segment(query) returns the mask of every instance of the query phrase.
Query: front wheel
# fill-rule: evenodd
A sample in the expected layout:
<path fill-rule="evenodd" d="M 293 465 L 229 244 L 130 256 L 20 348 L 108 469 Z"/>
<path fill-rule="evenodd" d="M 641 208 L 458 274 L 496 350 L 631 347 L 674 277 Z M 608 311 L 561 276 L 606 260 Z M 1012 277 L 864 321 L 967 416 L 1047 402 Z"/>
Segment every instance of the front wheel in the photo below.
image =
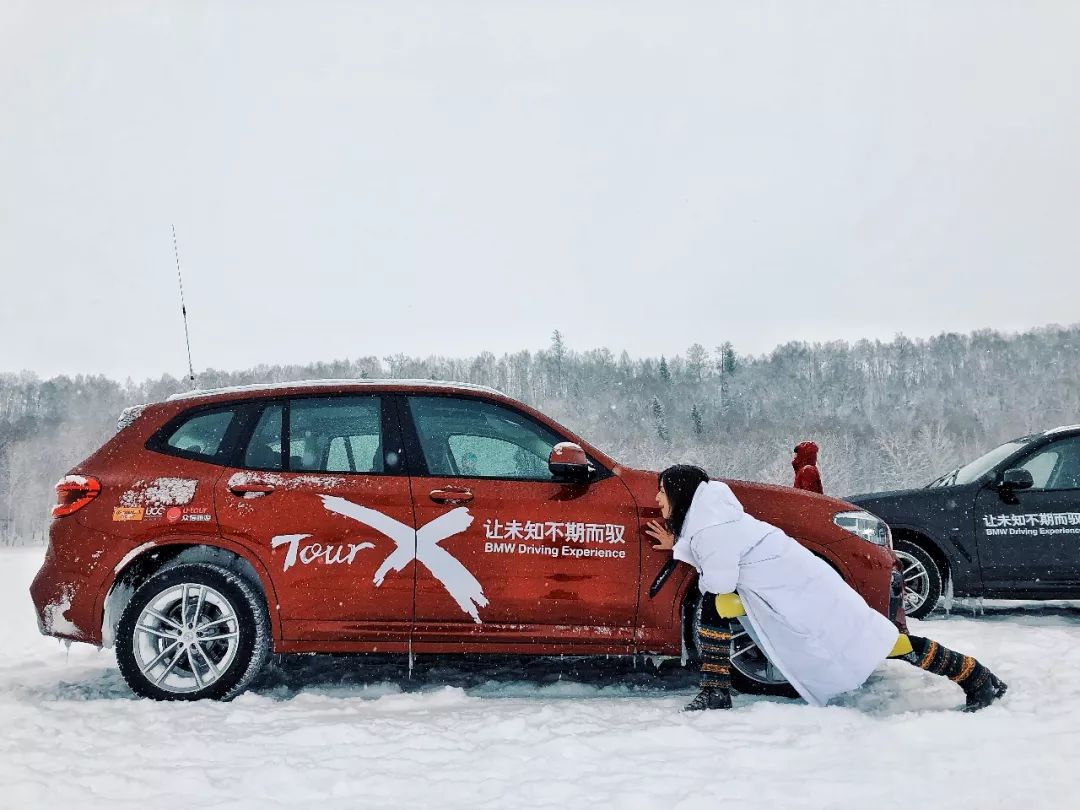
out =
<path fill-rule="evenodd" d="M 190 563 L 168 567 L 154 575 L 136 590 L 121 617 L 116 638 L 117 661 L 122 675 L 136 695 L 161 700 L 230 699 L 244 690 L 263 666 L 269 652 L 269 628 L 263 601 L 249 583 L 237 574 L 215 565 Z"/>
<path fill-rule="evenodd" d="M 900 561 L 904 580 L 904 610 L 907 617 L 919 619 L 931 612 L 937 604 L 942 592 L 942 573 L 937 563 L 925 549 L 907 540 L 895 540 L 893 550 Z"/>
<path fill-rule="evenodd" d="M 756 643 L 739 620 L 735 618 L 732 622 L 731 660 L 731 675 L 732 687 L 740 693 L 797 698 L 799 694 Z M 690 629 L 691 641 L 689 647 L 693 654 L 691 663 L 696 666 L 701 659 L 698 630 L 700 626 L 700 619 L 702 598 L 699 594 L 696 600 L 691 600 L 689 604 L 693 606 L 693 616 Z"/>

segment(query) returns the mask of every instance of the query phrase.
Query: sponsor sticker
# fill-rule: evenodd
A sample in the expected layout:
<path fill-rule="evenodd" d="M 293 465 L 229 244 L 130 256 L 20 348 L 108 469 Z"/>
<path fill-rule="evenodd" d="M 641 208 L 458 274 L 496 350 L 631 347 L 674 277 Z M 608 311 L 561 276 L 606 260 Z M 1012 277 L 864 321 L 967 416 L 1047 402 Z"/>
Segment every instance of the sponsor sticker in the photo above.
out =
<path fill-rule="evenodd" d="M 171 507 L 165 513 L 166 520 L 170 523 L 187 522 L 209 522 L 213 519 L 208 508 L 190 507 L 192 508 Z"/>
<path fill-rule="evenodd" d="M 144 518 L 144 508 L 140 507 L 114 507 L 112 520 L 116 522 L 142 521 Z"/>
<path fill-rule="evenodd" d="M 186 522 L 210 522 L 212 517 L 208 508 L 185 508 L 181 517 L 181 521 Z"/>

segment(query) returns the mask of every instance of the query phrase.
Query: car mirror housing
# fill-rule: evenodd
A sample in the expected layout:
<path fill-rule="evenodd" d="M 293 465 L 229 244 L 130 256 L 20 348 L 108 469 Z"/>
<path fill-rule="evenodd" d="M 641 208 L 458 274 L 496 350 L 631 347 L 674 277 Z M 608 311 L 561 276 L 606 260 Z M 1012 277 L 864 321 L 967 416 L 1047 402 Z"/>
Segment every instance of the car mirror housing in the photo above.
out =
<path fill-rule="evenodd" d="M 1028 489 L 1034 487 L 1034 481 L 1031 473 L 1027 470 L 1019 468 L 1008 469 L 1004 472 L 999 487 L 1004 490 L 1015 490 Z"/>
<path fill-rule="evenodd" d="M 593 470 L 583 449 L 575 443 L 567 442 L 561 442 L 553 447 L 548 458 L 549 469 L 554 477 L 558 480 L 576 482 L 588 481 L 592 474 Z"/>

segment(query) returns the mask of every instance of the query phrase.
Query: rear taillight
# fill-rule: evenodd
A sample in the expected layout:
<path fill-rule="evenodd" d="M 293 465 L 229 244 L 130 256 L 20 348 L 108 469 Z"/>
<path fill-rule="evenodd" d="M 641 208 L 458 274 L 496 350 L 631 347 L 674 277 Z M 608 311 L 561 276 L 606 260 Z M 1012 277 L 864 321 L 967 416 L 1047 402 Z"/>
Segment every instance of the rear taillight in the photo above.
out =
<path fill-rule="evenodd" d="M 72 514 L 92 501 L 100 492 L 101 486 L 99 481 L 92 477 L 73 475 L 67 475 L 56 484 L 57 502 L 52 511 L 53 517 L 60 517 Z"/>

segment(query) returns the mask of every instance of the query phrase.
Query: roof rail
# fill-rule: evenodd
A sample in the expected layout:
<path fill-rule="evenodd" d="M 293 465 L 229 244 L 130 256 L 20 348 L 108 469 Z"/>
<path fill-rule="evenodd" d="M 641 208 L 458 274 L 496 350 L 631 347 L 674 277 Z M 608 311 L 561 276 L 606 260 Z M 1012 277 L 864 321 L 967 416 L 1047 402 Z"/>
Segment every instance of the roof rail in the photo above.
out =
<path fill-rule="evenodd" d="M 435 380 L 413 379 L 359 379 L 332 379 L 304 380 L 275 383 L 262 383 L 196 390 L 175 393 L 167 397 L 167 401 L 172 401 L 227 394 L 258 393 L 282 389 L 299 388 L 310 388 L 314 389 L 370 385 L 387 386 L 430 387 L 468 390 L 496 394 L 503 394 L 495 388 L 470 383 Z"/>

